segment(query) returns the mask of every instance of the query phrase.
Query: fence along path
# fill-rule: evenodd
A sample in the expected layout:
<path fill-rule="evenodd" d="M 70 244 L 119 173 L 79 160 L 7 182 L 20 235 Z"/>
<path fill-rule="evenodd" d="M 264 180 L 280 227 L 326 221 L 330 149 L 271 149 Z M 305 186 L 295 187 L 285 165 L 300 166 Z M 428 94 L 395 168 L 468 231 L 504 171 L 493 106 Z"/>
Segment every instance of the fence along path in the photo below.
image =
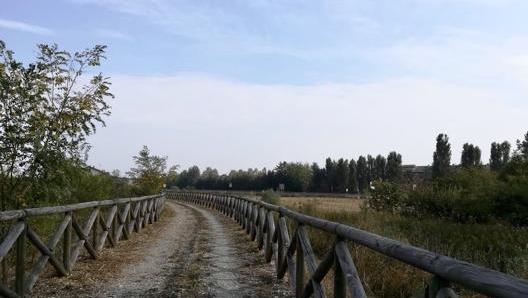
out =
<path fill-rule="evenodd" d="M 8 227 L 8 231 L 3 238 L 0 244 L 0 258 L 7 274 L 0 283 L 0 296 L 14 298 L 22 297 L 31 290 L 48 263 L 52 265 L 59 277 L 69 275 L 84 247 L 90 258 L 97 259 L 98 253 L 105 245 L 113 247 L 122 239 L 129 239 L 133 232 L 140 232 L 143 227 L 158 220 L 164 207 L 165 195 L 155 195 L 142 197 L 89 202 L 60 206 L 29 209 L 0 212 L 0 224 Z M 39 228 L 34 226 L 30 222 L 33 218 L 61 216 L 57 227 L 46 244 L 34 230 Z M 37 250 L 41 257 L 32 266 L 31 271 L 26 277 L 26 268 L 30 262 L 26 249 L 32 246 Z M 12 282 L 8 277 L 13 275 L 14 270 L 14 290 L 7 285 Z M 8 254 L 11 250 L 14 255 L 13 262 L 7 259 Z M 83 224 L 81 220 L 83 212 L 89 214 Z M 57 246 L 62 239 L 62 248 Z"/>
<path fill-rule="evenodd" d="M 275 261 L 277 277 L 281 279 L 288 273 L 292 290 L 296 298 L 305 297 L 327 297 L 321 281 L 334 268 L 334 298 L 345 298 L 347 290 L 352 297 L 359 298 L 367 297 L 348 248 L 347 241 L 353 242 L 432 274 L 433 276 L 426 289 L 415 297 L 433 298 L 458 297 L 450 286 L 453 283 L 487 296 L 511 298 L 528 297 L 528 281 L 499 272 L 447 257 L 349 226 L 309 216 L 278 206 L 245 198 L 223 194 L 188 192 L 168 193 L 168 198 L 216 209 L 228 216 L 234 218 L 257 243 L 258 249 L 264 249 L 266 262 Z M 326 256 L 317 264 L 305 226 L 312 227 L 335 235 L 335 241 Z M 287 218 L 296 223 L 296 228 L 291 238 L 286 219 Z"/>

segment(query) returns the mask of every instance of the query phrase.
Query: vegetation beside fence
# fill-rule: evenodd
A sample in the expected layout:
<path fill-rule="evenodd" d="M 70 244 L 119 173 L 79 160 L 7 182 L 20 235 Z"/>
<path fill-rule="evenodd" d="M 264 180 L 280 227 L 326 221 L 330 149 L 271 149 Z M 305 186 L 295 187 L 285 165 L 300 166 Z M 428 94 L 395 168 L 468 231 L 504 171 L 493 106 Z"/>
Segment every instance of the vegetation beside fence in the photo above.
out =
<path fill-rule="evenodd" d="M 77 261 L 83 253 L 87 257 L 97 259 L 100 250 L 106 246 L 115 247 L 118 241 L 130 238 L 133 232 L 140 232 L 145 226 L 158 220 L 164 207 L 165 195 L 155 195 L 143 197 L 87 202 L 77 204 L 0 212 L 0 223 L 9 229 L 0 243 L 0 259 L 3 265 L 2 280 L 0 284 L 0 296 L 14 298 L 22 297 L 32 289 L 41 274 L 46 268 L 49 263 L 58 276 L 65 276 L 69 274 Z"/>
<path fill-rule="evenodd" d="M 346 289 L 352 297 L 365 297 L 373 295 L 380 297 L 407 297 L 412 293 L 417 293 L 416 297 L 456 297 L 455 290 L 471 291 L 493 297 L 524 297 L 528 295 L 528 281 L 496 271 L 461 261 L 339 223 L 346 219 L 345 212 L 336 212 L 331 221 L 302 214 L 283 207 L 239 197 L 222 194 L 187 192 L 169 193 L 170 198 L 214 208 L 237 220 L 256 243 L 260 249 L 264 249 L 267 262 L 274 259 L 278 278 L 288 277 L 296 297 L 326 297 L 324 278 L 332 278 L 330 291 L 337 297 L 346 297 Z M 378 276 L 381 271 L 392 271 L 392 278 L 379 280 Z M 398 292 L 385 293 L 384 287 L 392 289 L 399 288 Z M 402 280 L 415 282 L 401 285 Z M 356 216 L 366 216 L 361 211 Z M 328 275 L 333 267 L 333 275 Z M 363 270 L 368 266 L 370 271 Z"/>

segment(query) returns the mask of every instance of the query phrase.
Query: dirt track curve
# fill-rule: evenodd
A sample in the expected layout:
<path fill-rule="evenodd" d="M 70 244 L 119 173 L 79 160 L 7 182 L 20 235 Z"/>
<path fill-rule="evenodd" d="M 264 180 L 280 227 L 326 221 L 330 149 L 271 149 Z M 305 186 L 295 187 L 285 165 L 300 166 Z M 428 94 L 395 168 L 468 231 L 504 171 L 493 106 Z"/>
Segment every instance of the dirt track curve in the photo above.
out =
<path fill-rule="evenodd" d="M 234 221 L 215 211 L 183 203 L 167 202 L 163 217 L 160 222 L 148 227 L 146 233 L 137 234 L 130 240 L 120 242 L 117 248 L 103 250 L 99 260 L 83 260 L 75 266 L 71 276 L 60 278 L 45 277 L 41 279 L 32 293 L 32 297 L 60 297 L 73 298 L 96 297 L 120 297 L 133 298 L 146 297 L 239 298 L 290 297 L 288 283 L 275 280 L 273 266 L 264 262 L 264 258 L 241 228 Z"/>

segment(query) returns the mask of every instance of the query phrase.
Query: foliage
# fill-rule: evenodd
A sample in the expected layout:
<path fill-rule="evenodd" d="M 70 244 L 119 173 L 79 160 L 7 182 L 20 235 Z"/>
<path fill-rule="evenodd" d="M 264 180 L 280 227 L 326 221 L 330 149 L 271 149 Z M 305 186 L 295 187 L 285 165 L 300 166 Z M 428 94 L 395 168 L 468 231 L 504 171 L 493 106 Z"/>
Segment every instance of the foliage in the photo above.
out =
<path fill-rule="evenodd" d="M 261 192 L 260 197 L 261 197 L 261 201 L 272 204 L 277 205 L 280 203 L 280 195 L 272 190 L 270 189 L 271 190 L 266 190 Z"/>
<path fill-rule="evenodd" d="M 376 163 L 374 158 L 369 154 L 368 156 L 367 154 L 367 183 L 374 180 L 376 180 L 380 177 L 377 177 Z"/>
<path fill-rule="evenodd" d="M 436 141 L 436 150 L 433 154 L 433 159 L 432 172 L 433 178 L 439 178 L 443 177 L 447 175 L 449 171 L 451 156 L 451 152 L 448 135 L 444 134 L 438 134 Z"/>
<path fill-rule="evenodd" d="M 373 182 L 374 189 L 371 191 L 371 195 L 368 200 L 368 204 L 371 209 L 378 211 L 387 211 L 392 213 L 396 213 L 400 211 L 402 207 L 405 202 L 405 196 L 400 186 L 395 184 L 378 180 Z"/>
<path fill-rule="evenodd" d="M 345 193 L 348 188 L 349 178 L 350 171 L 349 168 L 348 160 L 346 160 L 342 158 L 340 158 L 337 163 L 336 168 L 336 176 L 335 180 L 336 184 L 335 187 L 335 191 L 343 193 Z"/>
<path fill-rule="evenodd" d="M 301 163 L 292 163 L 282 162 L 275 168 L 276 175 L 280 182 L 285 184 L 285 190 L 290 191 L 294 191 L 303 192 L 307 191 L 313 174 L 309 165 Z"/>
<path fill-rule="evenodd" d="M 336 186 L 336 173 L 337 165 L 335 161 L 328 157 L 325 161 L 325 167 L 326 179 L 327 185 L 329 189 L 326 191 L 333 192 Z"/>
<path fill-rule="evenodd" d="M 378 154 L 375 159 L 375 174 L 374 179 L 380 179 L 382 180 L 386 179 L 386 170 L 387 162 L 386 158 L 379 154 Z"/>
<path fill-rule="evenodd" d="M 358 193 L 358 187 L 357 164 L 355 160 L 353 159 L 351 159 L 349 163 L 349 191 L 352 193 Z"/>
<path fill-rule="evenodd" d="M 528 225 L 528 163 L 514 160 L 505 166 L 499 174 L 482 168 L 462 168 L 453 172 L 447 176 L 432 183 L 419 185 L 415 188 L 405 185 L 377 182 L 369 200 L 369 204 L 374 210 L 395 213 L 418 218 L 424 218 L 435 217 L 459 223 L 506 223 L 518 226 Z"/>
<path fill-rule="evenodd" d="M 399 182 L 402 178 L 403 175 L 402 170 L 402 158 L 401 154 L 396 153 L 398 152 L 392 151 L 394 152 L 390 152 L 387 158 L 386 173 L 386 178 L 388 181 L 395 182 Z"/>
<path fill-rule="evenodd" d="M 368 172 L 367 161 L 364 156 L 359 156 L 357 163 L 357 174 L 358 188 L 360 193 L 364 193 L 366 190 L 368 186 L 369 180 L 369 176 Z"/>
<path fill-rule="evenodd" d="M 515 153 L 518 156 L 523 160 L 526 161 L 528 161 L 528 131 L 527 131 L 524 136 L 524 139 L 522 140 L 517 140 L 516 145 L 517 143 L 517 149 Z"/>
<path fill-rule="evenodd" d="M 352 226 L 444 255 L 525 278 L 528 273 L 528 256 L 526 249 L 528 242 L 528 229 L 523 227 L 516 227 L 509 225 L 496 225 L 469 223 L 465 224 L 456 223 L 432 216 L 421 218 L 403 216 L 380 211 L 369 210 L 358 212 L 351 212 L 347 210 L 330 210 L 321 207 L 313 201 L 307 201 L 294 209 L 306 214 Z M 369 296 L 378 297 L 410 297 L 418 290 L 429 277 L 424 272 L 395 260 L 386 257 L 360 245 L 351 245 L 351 253 L 360 275 L 364 284 L 368 284 Z M 314 229 L 309 229 L 310 240 L 316 256 L 321 257 L 325 254 L 333 239 L 331 234 Z M 379 187 L 380 182 L 374 184 Z"/>
<path fill-rule="evenodd" d="M 498 171 L 504 167 L 509 161 L 510 157 L 510 152 L 511 146 L 509 142 L 505 141 L 501 143 L 492 142 L 490 152 L 490 158 L 489 162 L 491 170 Z"/>
<path fill-rule="evenodd" d="M 138 195 L 145 195 L 156 194 L 160 192 L 164 185 L 166 177 L 166 163 L 167 157 L 151 156 L 147 146 L 144 145 L 138 156 L 133 156 L 136 167 L 131 169 L 127 174 L 134 179 L 134 183 Z"/>
<path fill-rule="evenodd" d="M 177 188 L 179 176 L 177 171 L 179 167 L 179 165 L 175 165 L 170 167 L 166 175 L 166 181 L 165 181 L 167 189 L 172 189 Z"/>
<path fill-rule="evenodd" d="M 477 146 L 472 145 L 474 144 L 465 143 L 463 146 L 463 150 L 461 156 L 461 166 L 466 167 L 473 167 L 482 165 L 481 160 L 481 151 L 479 147 Z"/>
<path fill-rule="evenodd" d="M 64 163 L 74 163 L 81 167 L 89 148 L 86 138 L 95 132 L 97 123 L 104 125 L 103 117 L 110 115 L 110 108 L 105 99 L 113 96 L 109 91 L 109 80 L 101 74 L 93 76 L 87 81 L 79 79 L 84 73 L 99 65 L 104 56 L 105 46 L 97 45 L 93 48 L 72 54 L 59 49 L 57 45 L 38 45 L 38 54 L 35 62 L 25 65 L 15 60 L 12 52 L 6 48 L 4 42 L 0 41 L 0 116 L 0 187 L 1 209 L 24 207 L 31 199 L 37 200 L 34 194 L 40 192 L 39 187 L 45 185 L 50 194 L 60 189 L 53 189 L 53 181 L 67 179 L 63 170 Z"/>
<path fill-rule="evenodd" d="M 193 166 L 186 170 L 182 171 L 179 176 L 178 181 L 178 187 L 181 188 L 185 188 L 189 186 L 197 186 L 198 181 L 200 177 L 200 170 L 197 166 Z"/>

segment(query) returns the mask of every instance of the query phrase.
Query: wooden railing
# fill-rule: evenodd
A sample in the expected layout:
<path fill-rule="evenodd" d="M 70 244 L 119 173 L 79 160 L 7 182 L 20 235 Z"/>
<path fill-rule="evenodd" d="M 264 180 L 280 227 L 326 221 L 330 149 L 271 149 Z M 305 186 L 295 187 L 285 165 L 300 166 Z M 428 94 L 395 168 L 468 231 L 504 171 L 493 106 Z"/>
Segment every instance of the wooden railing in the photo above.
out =
<path fill-rule="evenodd" d="M 441 255 L 349 226 L 309 216 L 278 206 L 245 198 L 223 194 L 188 192 L 174 192 L 168 194 L 168 198 L 216 209 L 228 216 L 234 218 L 257 243 L 258 249 L 264 249 L 266 261 L 275 260 L 277 277 L 281 279 L 288 273 L 291 286 L 296 298 L 305 297 L 326 297 L 326 292 L 321 282 L 333 267 L 334 274 L 333 287 L 334 298 L 345 298 L 347 290 L 353 298 L 367 298 L 366 294 L 347 245 L 347 241 L 353 242 L 427 272 L 431 273 L 433 277 L 424 291 L 414 297 L 434 298 L 457 297 L 450 285 L 454 284 L 491 297 L 519 298 L 528 296 L 528 281 Z M 307 226 L 335 235 L 335 241 L 327 254 L 318 263 L 315 256 L 306 230 Z M 286 217 L 294 222 L 295 230 L 292 238 L 287 224 Z"/>
<path fill-rule="evenodd" d="M 64 276 L 70 274 L 84 247 L 88 256 L 94 259 L 98 259 L 98 253 L 105 245 L 113 247 L 122 239 L 129 239 L 133 232 L 140 232 L 143 227 L 158 220 L 164 207 L 165 195 L 155 195 L 142 197 L 88 202 L 69 205 L 0 212 L 0 224 L 7 228 L 7 232 L 1 240 L 0 247 L 0 260 L 3 266 L 4 275 L 0 284 L 0 295 L 8 298 L 22 297 L 31 290 L 48 263 L 55 269 L 57 275 Z M 58 222 L 56 229 L 49 235 L 49 239 L 46 244 L 37 233 L 39 226 L 33 226 L 32 222 L 37 221 L 41 225 L 47 225 L 54 220 Z M 28 248 L 39 255 L 37 262 L 31 262 L 28 252 Z M 62 241 L 62 247 L 56 247 Z M 15 287 L 10 286 L 13 282 Z M 30 267 L 31 271 L 26 273 Z"/>

